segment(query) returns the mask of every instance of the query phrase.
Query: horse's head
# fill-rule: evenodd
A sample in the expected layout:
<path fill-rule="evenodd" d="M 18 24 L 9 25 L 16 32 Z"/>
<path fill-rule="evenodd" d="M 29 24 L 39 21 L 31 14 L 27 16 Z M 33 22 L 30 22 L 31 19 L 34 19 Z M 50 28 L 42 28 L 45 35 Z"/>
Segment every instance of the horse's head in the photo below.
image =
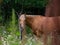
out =
<path fill-rule="evenodd" d="M 24 28 L 25 24 L 25 14 L 21 14 L 19 18 L 19 22 L 20 26 Z"/>
<path fill-rule="evenodd" d="M 20 14 L 19 17 L 19 25 L 21 34 L 21 38 L 22 40 L 22 36 L 25 35 L 25 14 Z"/>

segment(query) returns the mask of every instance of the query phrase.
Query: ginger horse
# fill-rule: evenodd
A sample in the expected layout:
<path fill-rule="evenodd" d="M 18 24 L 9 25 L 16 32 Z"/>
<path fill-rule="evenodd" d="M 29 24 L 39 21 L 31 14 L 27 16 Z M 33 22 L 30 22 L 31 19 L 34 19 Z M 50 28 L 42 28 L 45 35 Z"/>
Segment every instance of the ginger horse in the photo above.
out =
<path fill-rule="evenodd" d="M 48 17 L 37 15 L 30 15 L 22 14 L 19 18 L 21 26 L 24 28 L 24 24 L 25 24 L 31 28 L 34 35 L 37 35 L 35 36 L 40 37 L 42 35 L 43 36 L 44 44 L 45 45 L 46 45 L 47 41 L 47 35 L 52 33 L 52 37 L 54 32 L 55 34 L 60 35 L 60 17 L 59 16 L 55 17 Z"/>

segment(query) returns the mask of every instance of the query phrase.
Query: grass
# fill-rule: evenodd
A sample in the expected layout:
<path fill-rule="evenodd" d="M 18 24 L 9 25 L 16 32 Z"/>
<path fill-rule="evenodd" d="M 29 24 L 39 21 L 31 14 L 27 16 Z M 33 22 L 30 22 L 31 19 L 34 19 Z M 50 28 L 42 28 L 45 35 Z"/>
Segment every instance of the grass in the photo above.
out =
<path fill-rule="evenodd" d="M 24 36 L 26 37 L 22 40 L 21 40 L 15 36 L 11 35 L 6 36 L 8 37 L 1 37 L 2 42 L 1 40 L 0 44 L 3 45 L 43 45 L 42 39 L 39 40 L 32 36 L 31 37 L 27 36 Z M 48 45 L 50 45 L 50 41 L 51 41 L 49 37 L 47 44 L 48 42 Z"/>
<path fill-rule="evenodd" d="M 38 40 L 39 41 L 36 40 L 32 37 L 27 37 L 23 40 L 21 40 L 11 35 L 8 35 L 7 38 L 3 37 L 2 36 L 2 41 L 3 43 L 1 44 L 5 45 L 3 44 L 8 45 L 42 45 L 42 42 Z"/>

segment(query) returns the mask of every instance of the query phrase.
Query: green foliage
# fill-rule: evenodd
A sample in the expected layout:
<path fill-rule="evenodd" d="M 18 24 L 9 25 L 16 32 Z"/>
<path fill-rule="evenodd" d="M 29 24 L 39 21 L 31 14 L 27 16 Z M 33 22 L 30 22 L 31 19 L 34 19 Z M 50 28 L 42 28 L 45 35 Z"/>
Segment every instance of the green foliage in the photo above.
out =
<path fill-rule="evenodd" d="M 0 7 L 0 22 L 1 24 L 3 20 L 2 16 L 1 12 L 2 14 L 1 5 Z"/>
<path fill-rule="evenodd" d="M 32 32 L 31 30 L 30 27 L 26 26 L 26 28 L 27 34 L 33 33 Z"/>
<path fill-rule="evenodd" d="M 3 45 L 1 39 L 0 41 L 0 45 Z"/>
<path fill-rule="evenodd" d="M 3 0 L 3 2 L 0 4 L 0 7 L 1 7 L 0 12 L 2 13 L 0 14 L 0 22 L 5 22 L 5 23 L 8 22 L 10 17 L 11 17 L 11 9 L 14 8 L 15 12 L 20 12 L 22 8 L 23 5 L 23 10 L 25 10 L 23 11 L 24 14 L 24 11 L 27 13 L 27 12 L 30 13 L 30 12 L 33 12 L 34 13 L 34 11 L 31 11 L 33 9 L 34 10 L 34 8 L 39 8 L 39 11 L 41 11 L 40 9 L 44 8 L 46 5 L 48 1 L 47 0 Z M 32 9 L 29 8 L 33 7 Z M 42 10 L 43 13 L 45 12 Z M 38 10 L 38 9 L 37 9 Z M 41 13 L 41 12 L 40 12 Z"/>
<path fill-rule="evenodd" d="M 24 1 L 20 1 L 21 6 L 23 3 L 23 6 L 30 7 L 45 7 L 47 3 L 47 0 L 22 0 Z"/>
<path fill-rule="evenodd" d="M 13 1 L 9 0 L 4 0 L 4 3 L 8 3 L 11 2 L 13 6 L 15 4 L 17 3 L 23 5 L 25 7 L 45 7 L 48 1 L 49 0 L 11 0 Z M 13 2 L 14 3 L 12 3 L 12 2 Z"/>
<path fill-rule="evenodd" d="M 6 39 L 5 40 L 8 44 L 6 45 L 10 44 L 8 45 L 19 45 L 20 44 L 20 40 L 16 38 L 16 37 L 12 35 L 8 35 Z"/>
<path fill-rule="evenodd" d="M 16 24 L 17 19 L 16 18 L 15 11 L 16 10 L 12 9 L 12 14 L 11 19 L 9 23 L 9 25 L 7 25 L 7 31 L 11 32 L 13 35 L 17 34 L 15 35 L 20 35 L 18 29 L 18 24 Z"/>

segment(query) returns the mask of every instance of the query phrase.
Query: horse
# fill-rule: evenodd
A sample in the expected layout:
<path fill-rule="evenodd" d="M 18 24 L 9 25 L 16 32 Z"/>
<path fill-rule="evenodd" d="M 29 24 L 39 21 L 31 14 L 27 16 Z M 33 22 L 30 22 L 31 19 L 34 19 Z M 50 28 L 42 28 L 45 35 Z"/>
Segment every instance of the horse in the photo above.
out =
<path fill-rule="evenodd" d="M 30 31 L 34 32 L 32 33 L 38 37 L 42 37 L 40 36 L 42 35 L 44 41 L 44 45 L 46 45 L 47 41 L 47 35 L 48 35 L 54 32 L 54 33 L 58 34 L 56 35 L 60 35 L 60 16 L 54 17 L 47 17 L 39 15 L 33 15 L 21 14 L 20 18 L 19 16 L 20 24 L 24 29 L 25 25 L 29 26 L 32 30 Z M 57 32 L 58 33 L 56 33 L 56 32 Z M 53 36 L 53 35 L 52 34 L 52 36 Z"/>

